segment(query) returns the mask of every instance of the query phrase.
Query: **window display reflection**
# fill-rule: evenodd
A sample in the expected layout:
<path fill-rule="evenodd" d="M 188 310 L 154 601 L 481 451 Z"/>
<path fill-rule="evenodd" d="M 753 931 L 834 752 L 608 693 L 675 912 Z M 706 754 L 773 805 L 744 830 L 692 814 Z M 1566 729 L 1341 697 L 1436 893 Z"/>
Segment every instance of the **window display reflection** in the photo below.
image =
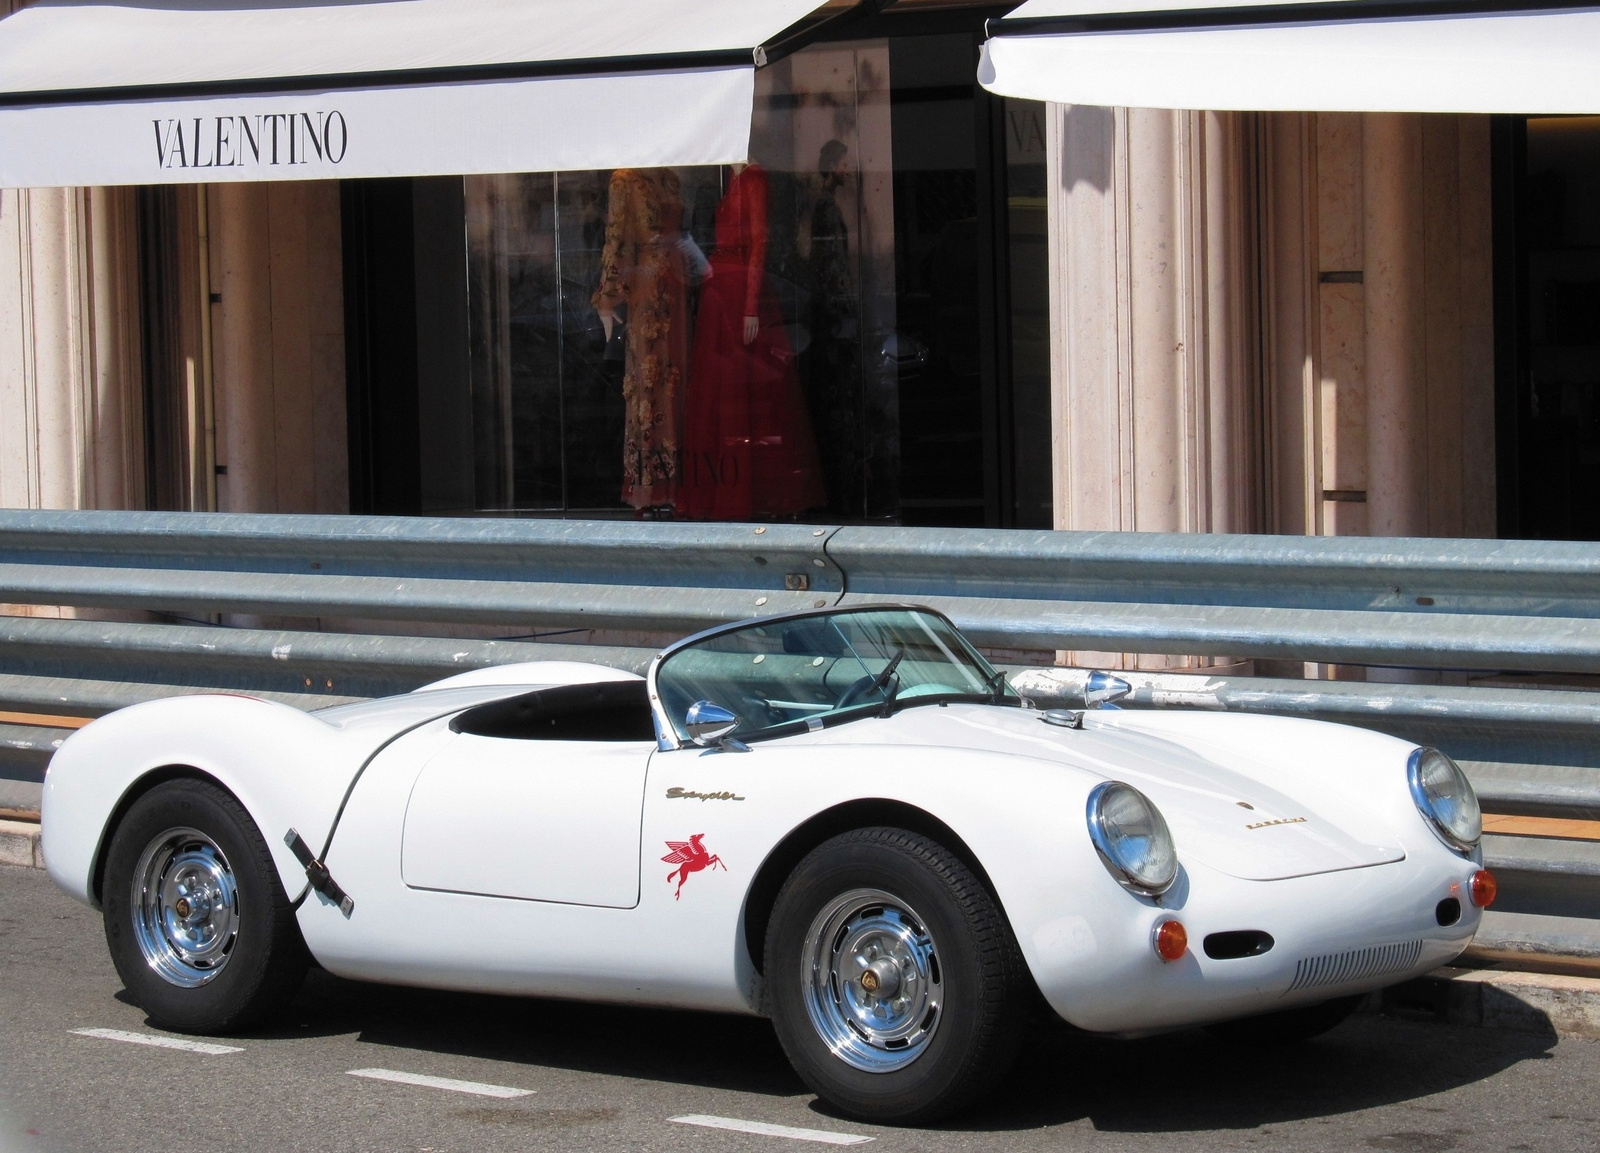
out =
<path fill-rule="evenodd" d="M 878 435 L 884 490 L 869 494 L 869 423 L 893 423 L 893 402 L 871 413 L 863 386 L 861 287 L 875 282 L 857 238 L 872 232 L 860 196 L 879 186 L 885 245 L 878 282 L 888 332 L 893 318 L 892 212 L 888 204 L 889 133 L 881 110 L 878 147 L 861 145 L 860 89 L 884 95 L 887 53 L 881 45 L 836 45 L 786 61 L 761 75 L 750 163 L 723 167 L 471 177 L 464 178 L 475 453 L 479 507 L 512 511 L 624 509 L 645 517 L 721 520 L 893 516 L 894 434 Z M 881 180 L 861 176 L 863 152 L 882 164 Z M 878 391 L 893 393 L 893 363 Z"/>
<path fill-rule="evenodd" d="M 694 243 L 679 230 L 683 213 L 678 176 L 670 169 L 650 170 L 617 170 L 610 179 L 608 218 L 598 284 L 591 298 L 609 351 L 616 360 L 618 345 L 624 366 L 622 389 L 625 416 L 621 500 L 636 509 L 673 507 L 680 488 L 684 393 L 689 361 L 687 284 L 685 250 Z"/>
<path fill-rule="evenodd" d="M 462 184 L 476 510 L 686 519 L 978 524 L 1000 517 L 985 389 L 1013 387 L 982 374 L 983 323 L 1015 325 L 1017 316 L 984 320 L 977 166 L 969 33 L 814 45 L 757 72 L 749 163 L 739 165 L 464 177 Z M 1028 488 L 1048 524 L 1049 468 L 1019 467 L 1018 488 Z M 1048 411 L 1030 410 L 1016 439 L 1040 440 Z M 1013 299 L 1045 299 L 1041 283 L 1013 292 Z"/>
<path fill-rule="evenodd" d="M 767 275 L 769 180 L 762 165 L 734 165 L 728 187 L 716 211 L 714 244 L 696 318 L 685 428 L 681 514 L 694 519 L 743 519 L 781 517 L 824 506 L 826 499 L 810 420 L 801 391 L 795 355 Z"/>
<path fill-rule="evenodd" d="M 821 446 L 823 468 L 831 489 L 831 508 L 842 510 L 862 509 L 862 410 L 860 390 L 860 350 L 854 268 L 851 263 L 850 224 L 843 201 L 851 175 L 849 148 L 838 139 L 829 139 L 820 149 L 818 160 L 818 192 L 811 209 L 808 253 L 811 282 L 811 344 L 807 378 L 808 401 Z"/>

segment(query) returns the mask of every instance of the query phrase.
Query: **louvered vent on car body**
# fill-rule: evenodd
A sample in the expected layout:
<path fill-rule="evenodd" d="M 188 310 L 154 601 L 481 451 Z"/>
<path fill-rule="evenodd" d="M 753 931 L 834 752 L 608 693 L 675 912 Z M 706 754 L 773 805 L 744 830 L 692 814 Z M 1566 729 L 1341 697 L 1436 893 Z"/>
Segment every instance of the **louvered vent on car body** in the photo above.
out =
<path fill-rule="evenodd" d="M 1371 947 L 1341 953 L 1300 959 L 1297 964 L 1295 977 L 1287 992 L 1351 983 L 1406 970 L 1415 965 L 1420 957 L 1423 941 L 1415 940 L 1388 945 Z"/>

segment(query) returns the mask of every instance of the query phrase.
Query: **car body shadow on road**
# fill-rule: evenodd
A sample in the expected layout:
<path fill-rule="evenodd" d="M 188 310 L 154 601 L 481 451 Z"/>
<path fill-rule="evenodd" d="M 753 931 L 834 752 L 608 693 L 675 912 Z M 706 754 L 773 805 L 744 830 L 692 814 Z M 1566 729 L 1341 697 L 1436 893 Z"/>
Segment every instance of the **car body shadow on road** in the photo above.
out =
<path fill-rule="evenodd" d="M 1124 1042 L 1061 1028 L 1035 1030 L 1008 1080 L 978 1108 L 944 1127 L 985 1131 L 1027 1129 L 1086 1121 L 1099 1131 L 1155 1134 L 1212 1130 L 1252 1130 L 1279 1123 L 1311 1120 L 1417 1100 L 1491 1077 L 1520 1062 L 1546 1060 L 1557 1042 L 1556 1034 L 1452 1027 L 1436 1023 L 1363 1013 L 1316 1040 L 1282 1048 L 1232 1046 L 1196 1029 Z M 1418 1148 L 1449 1148 L 1453 1145 L 1423 1142 Z"/>
<path fill-rule="evenodd" d="M 1039 1025 L 1031 1031 L 1011 1075 L 981 1106 L 939 1128 L 978 1131 L 1023 1130 L 1087 1120 L 1096 1130 L 1145 1133 L 1244 1129 L 1331 1116 L 1423 1098 L 1493 1076 L 1520 1062 L 1545 1059 L 1558 1040 L 1553 1033 L 1458 1028 L 1389 1016 L 1359 1015 L 1320 1039 L 1283 1049 L 1230 1046 L 1197 1029 L 1131 1041 L 1099 1037 L 1058 1025 Z M 264 1036 L 353 1033 L 363 1042 L 545 1067 L 784 1097 L 806 1094 L 766 1021 L 749 1017 L 433 991 L 345 981 L 314 970 L 287 1016 Z"/>
<path fill-rule="evenodd" d="M 287 1014 L 262 1036 L 307 1036 L 318 1032 L 353 1033 L 364 1042 L 517 1063 L 787 1097 L 807 1092 L 790 1067 L 767 1020 L 752 1017 L 429 990 L 347 981 L 314 969 Z"/>

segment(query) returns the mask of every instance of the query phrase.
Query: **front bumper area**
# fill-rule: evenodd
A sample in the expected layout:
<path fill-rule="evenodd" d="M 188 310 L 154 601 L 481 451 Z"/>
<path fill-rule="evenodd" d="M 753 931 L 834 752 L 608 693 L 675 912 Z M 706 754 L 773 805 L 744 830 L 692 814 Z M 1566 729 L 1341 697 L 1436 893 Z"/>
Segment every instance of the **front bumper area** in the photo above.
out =
<path fill-rule="evenodd" d="M 1478 865 L 1441 851 L 1425 851 L 1391 864 L 1274 881 L 1244 881 L 1198 866 L 1186 866 L 1178 885 L 1158 902 L 1130 894 L 1115 916 L 1066 916 L 1041 926 L 1023 946 L 1043 994 L 1058 1014 L 1081 1029 L 1118 1033 L 1170 1029 L 1268 1012 L 1378 989 L 1427 972 L 1456 958 L 1470 943 L 1482 917 L 1469 898 L 1469 880 Z M 1203 942 L 1208 934 L 1243 930 L 1261 930 L 1273 938 L 1272 948 L 1258 955 L 1217 960 L 1204 954 Z M 1168 918 L 1182 922 L 1188 934 L 1190 949 L 1177 961 L 1163 962 L 1151 945 L 1154 928 Z M 1442 927 L 1435 912 L 1440 902 L 1453 897 L 1460 903 L 1460 920 Z"/>

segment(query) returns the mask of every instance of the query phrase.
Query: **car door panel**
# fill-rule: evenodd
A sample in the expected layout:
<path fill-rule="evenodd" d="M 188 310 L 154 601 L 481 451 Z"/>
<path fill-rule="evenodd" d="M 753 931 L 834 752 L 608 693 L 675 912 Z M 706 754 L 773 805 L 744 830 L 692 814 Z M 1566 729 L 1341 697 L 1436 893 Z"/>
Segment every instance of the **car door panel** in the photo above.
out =
<path fill-rule="evenodd" d="M 460 734 L 428 760 L 413 786 L 406 809 L 402 845 L 402 876 L 407 887 L 528 900 L 622 908 L 635 907 L 639 894 L 639 842 L 644 779 L 653 745 L 642 742 L 530 741 Z"/>

